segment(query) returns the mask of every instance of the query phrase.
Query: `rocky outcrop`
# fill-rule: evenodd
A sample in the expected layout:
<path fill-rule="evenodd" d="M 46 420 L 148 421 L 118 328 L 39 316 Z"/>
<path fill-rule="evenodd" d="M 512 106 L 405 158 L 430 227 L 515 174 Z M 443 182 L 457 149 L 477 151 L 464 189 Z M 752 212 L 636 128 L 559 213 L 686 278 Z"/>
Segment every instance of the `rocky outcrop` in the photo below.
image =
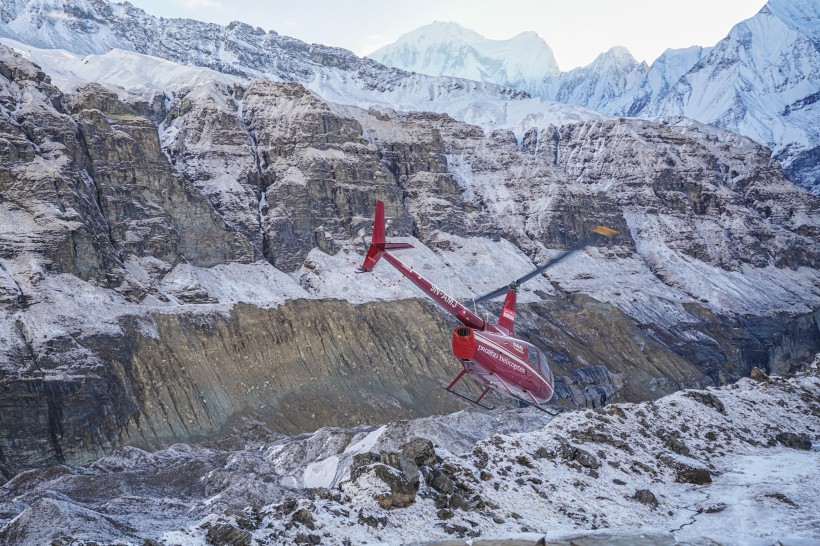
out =
<path fill-rule="evenodd" d="M 537 153 L 534 145 L 526 149 L 563 168 L 581 185 L 594 190 L 606 189 L 606 193 L 625 214 L 631 235 L 638 245 L 648 244 L 646 229 L 655 227 L 652 217 L 663 215 L 665 225 L 661 237 L 670 248 L 703 261 L 728 269 L 738 269 L 743 262 L 759 267 L 771 264 L 780 267 L 817 266 L 820 251 L 815 243 L 820 232 L 816 219 L 820 201 L 794 189 L 777 163 L 771 160 L 769 150 L 745 138 L 724 133 L 684 120 L 661 125 L 637 120 L 612 120 L 572 125 L 540 132 Z M 742 224 L 730 224 L 729 219 L 743 218 Z M 653 230 L 652 239 L 656 242 L 659 234 Z"/>
<path fill-rule="evenodd" d="M 786 447 L 802 450 L 810 450 L 812 447 L 812 439 L 809 434 L 803 433 L 782 432 L 777 435 L 775 439 Z"/>
<path fill-rule="evenodd" d="M 172 166 L 161 149 L 156 126 L 127 105 L 116 100 L 116 96 L 93 84 L 81 90 L 67 101 L 68 109 L 77 125 L 88 162 L 86 168 L 96 188 L 99 206 L 108 226 L 110 240 L 121 255 L 150 256 L 173 266 L 180 262 L 205 267 L 233 261 L 253 262 L 259 256 L 241 233 L 230 229 L 199 192 L 193 190 Z"/>
<path fill-rule="evenodd" d="M 795 367 L 794 362 L 799 361 L 810 363 L 817 352 L 816 348 L 820 343 L 820 309 L 812 313 L 807 314 L 792 320 L 788 329 L 784 330 L 778 339 L 769 347 L 768 364 L 767 369 L 773 373 L 786 373 Z"/>
<path fill-rule="evenodd" d="M 170 101 L 167 114 L 160 117 L 156 123 L 164 123 L 160 132 L 164 149 L 168 154 L 175 168 L 205 196 L 228 225 L 252 243 L 258 255 L 262 256 L 264 250 L 260 216 L 263 212 L 262 185 L 253 136 L 237 114 L 238 102 L 242 93 L 241 89 L 215 89 L 213 95 L 199 87 L 188 94 L 181 94 Z"/>
<path fill-rule="evenodd" d="M 121 264 L 111 242 L 107 237 L 108 226 L 98 207 L 96 192 L 87 174 L 80 134 L 75 122 L 61 110 L 62 93 L 50 84 L 50 79 L 35 66 L 16 55 L 4 46 L 0 46 L 0 75 L 0 94 L 3 98 L 4 115 L 0 116 L 0 158 L 0 183 L 3 207 L 3 243 L 2 258 L 9 261 L 30 253 L 40 256 L 47 270 L 59 273 L 70 273 L 84 280 L 93 280 L 107 286 L 116 286 L 122 281 Z M 12 282 L 5 297 L 26 298 L 19 285 Z"/>
<path fill-rule="evenodd" d="M 267 209 L 263 211 L 266 257 L 273 265 L 286 271 L 298 269 L 311 249 L 316 247 L 329 254 L 336 254 L 345 242 L 358 236 L 361 231 L 370 228 L 373 203 L 376 198 L 386 203 L 386 212 L 392 219 L 391 227 L 397 235 L 409 235 L 412 231 L 410 221 L 401 204 L 401 191 L 395 179 L 379 160 L 378 150 L 362 138 L 362 128 L 356 121 L 333 113 L 327 105 L 298 84 L 277 84 L 259 79 L 249 87 L 243 98 L 243 116 L 254 136 Z"/>

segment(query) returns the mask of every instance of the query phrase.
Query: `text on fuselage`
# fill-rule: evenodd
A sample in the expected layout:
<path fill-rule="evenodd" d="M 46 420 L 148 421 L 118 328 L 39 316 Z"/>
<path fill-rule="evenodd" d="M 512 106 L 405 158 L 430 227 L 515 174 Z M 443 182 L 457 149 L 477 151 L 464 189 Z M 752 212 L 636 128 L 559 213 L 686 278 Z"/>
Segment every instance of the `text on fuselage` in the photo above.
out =
<path fill-rule="evenodd" d="M 525 373 L 525 369 L 508 358 L 502 354 L 494 350 L 488 348 L 483 345 L 479 344 L 478 347 L 478 351 L 482 352 L 510 367 L 520 373 Z"/>

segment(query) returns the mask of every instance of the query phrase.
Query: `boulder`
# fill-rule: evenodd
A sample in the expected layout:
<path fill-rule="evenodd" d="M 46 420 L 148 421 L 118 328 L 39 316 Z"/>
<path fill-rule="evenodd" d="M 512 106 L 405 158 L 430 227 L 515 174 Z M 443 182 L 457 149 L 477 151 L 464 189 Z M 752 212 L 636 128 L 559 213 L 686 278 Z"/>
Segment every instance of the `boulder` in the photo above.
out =
<path fill-rule="evenodd" d="M 383 509 L 403 508 L 410 505 L 416 500 L 417 486 L 410 483 L 400 471 L 390 466 L 380 463 L 376 463 L 358 470 L 353 480 L 357 485 L 366 487 L 374 481 L 380 482 L 384 487 L 376 487 L 377 491 L 373 497 Z"/>
<path fill-rule="evenodd" d="M 712 408 L 716 410 L 720 413 L 725 414 L 726 412 L 724 405 L 716 395 L 707 391 L 698 391 L 692 390 L 684 392 L 684 395 L 699 402 L 704 405 Z"/>
<path fill-rule="evenodd" d="M 207 543 L 213 546 L 250 546 L 252 537 L 248 531 L 240 529 L 229 524 L 220 523 L 210 526 L 206 535 Z"/>
<path fill-rule="evenodd" d="M 405 444 L 401 446 L 401 452 L 407 457 L 413 460 L 417 466 L 431 465 L 436 461 L 436 454 L 434 446 L 430 440 L 425 438 L 415 437 Z"/>
<path fill-rule="evenodd" d="M 757 367 L 752 367 L 750 374 L 750 378 L 757 381 L 762 382 L 769 382 L 770 378 L 764 371 Z"/>
<path fill-rule="evenodd" d="M 694 459 L 682 456 L 673 456 L 669 454 L 665 454 L 660 456 L 660 460 L 674 470 L 676 474 L 675 481 L 679 483 L 689 483 L 699 485 L 704 485 L 712 483 L 711 472 L 703 465 Z"/>
<path fill-rule="evenodd" d="M 786 447 L 801 450 L 810 450 L 812 446 L 812 442 L 811 437 L 805 433 L 782 432 L 776 435 L 776 440 Z"/>
<path fill-rule="evenodd" d="M 425 471 L 424 474 L 425 480 L 428 485 L 441 494 L 448 495 L 452 494 L 455 489 L 455 486 L 452 480 L 444 472 L 437 468 L 433 468 Z"/>
<path fill-rule="evenodd" d="M 380 455 L 381 461 L 382 462 L 400 471 L 407 480 L 416 487 L 418 487 L 419 481 L 419 470 L 414 460 L 400 453 L 383 451 Z"/>
<path fill-rule="evenodd" d="M 591 469 L 596 469 L 600 467 L 600 462 L 594 455 L 583 449 L 564 442 L 562 445 L 562 459 L 569 461 L 574 461 L 584 467 Z"/>
<path fill-rule="evenodd" d="M 637 501 L 655 508 L 658 506 L 658 501 L 656 497 L 650 490 L 645 489 L 641 489 L 636 491 L 632 498 Z"/>

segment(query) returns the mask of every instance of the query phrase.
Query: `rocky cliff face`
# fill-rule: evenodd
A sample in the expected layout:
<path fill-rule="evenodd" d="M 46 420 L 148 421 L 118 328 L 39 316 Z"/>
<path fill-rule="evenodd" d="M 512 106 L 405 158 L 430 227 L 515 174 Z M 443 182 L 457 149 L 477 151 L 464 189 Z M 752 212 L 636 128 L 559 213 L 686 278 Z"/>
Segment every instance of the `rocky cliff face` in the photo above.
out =
<path fill-rule="evenodd" d="M 380 421 L 456 411 L 461 405 L 437 387 L 456 370 L 446 352 L 448 325 L 426 306 L 411 300 L 389 305 L 368 304 L 354 307 L 342 301 L 309 302 L 301 299 L 277 309 L 263 309 L 246 303 L 235 306 L 230 313 L 158 314 L 151 316 L 153 333 L 136 323 L 145 318 L 123 317 L 120 335 L 91 335 L 79 342 L 105 364 L 96 368 L 74 364 L 69 375 L 59 369 L 4 375 L 0 423 L 3 463 L 12 468 L 67 462 L 84 465 L 122 443 L 152 448 L 213 438 L 240 415 L 252 413 L 276 431 L 294 434 L 315 429 L 320 422 L 329 426 L 347 426 Z"/>
<path fill-rule="evenodd" d="M 521 292 L 520 333 L 553 355 L 564 405 L 597 405 L 610 400 L 633 400 L 741 377 L 754 365 L 789 369 L 814 343 L 801 335 L 817 325 L 803 316 L 819 306 L 817 199 L 791 185 L 759 145 L 721 131 L 686 123 L 596 122 L 530 132 L 520 143 L 510 131 L 487 132 L 444 115 L 328 104 L 299 84 L 260 80 L 246 86 L 215 82 L 145 99 L 90 86 L 64 96 L 40 69 L 5 48 L 0 51 L 0 320 L 2 381 L 0 463 L 10 469 L 62 461 L 86 462 L 124 442 L 149 447 L 213 437 L 241 415 L 253 413 L 275 430 L 287 432 L 386 420 L 460 408 L 434 388 L 455 373 L 447 351 L 448 324 L 431 306 L 410 302 L 380 302 L 414 295 L 381 269 L 376 276 L 356 276 L 352 269 L 367 241 L 375 198 L 386 201 L 391 235 L 406 236 L 420 247 L 406 259 L 464 300 L 509 280 L 583 237 L 598 222 L 621 233 L 612 243 L 580 253 Z"/>

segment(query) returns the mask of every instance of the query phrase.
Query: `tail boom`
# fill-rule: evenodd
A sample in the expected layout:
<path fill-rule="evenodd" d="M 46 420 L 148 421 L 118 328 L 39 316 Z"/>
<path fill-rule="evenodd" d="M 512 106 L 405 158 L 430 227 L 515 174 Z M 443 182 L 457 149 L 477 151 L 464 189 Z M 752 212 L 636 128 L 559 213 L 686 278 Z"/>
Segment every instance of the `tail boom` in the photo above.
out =
<path fill-rule="evenodd" d="M 409 243 L 386 243 L 385 238 L 385 230 L 384 207 L 383 202 L 377 201 L 372 240 L 363 264 L 360 268 L 360 272 L 371 272 L 378 262 L 383 258 L 427 295 L 466 326 L 480 330 L 496 331 L 498 329 L 493 325 L 488 323 L 441 290 L 398 259 L 388 251 L 413 248 Z"/>

